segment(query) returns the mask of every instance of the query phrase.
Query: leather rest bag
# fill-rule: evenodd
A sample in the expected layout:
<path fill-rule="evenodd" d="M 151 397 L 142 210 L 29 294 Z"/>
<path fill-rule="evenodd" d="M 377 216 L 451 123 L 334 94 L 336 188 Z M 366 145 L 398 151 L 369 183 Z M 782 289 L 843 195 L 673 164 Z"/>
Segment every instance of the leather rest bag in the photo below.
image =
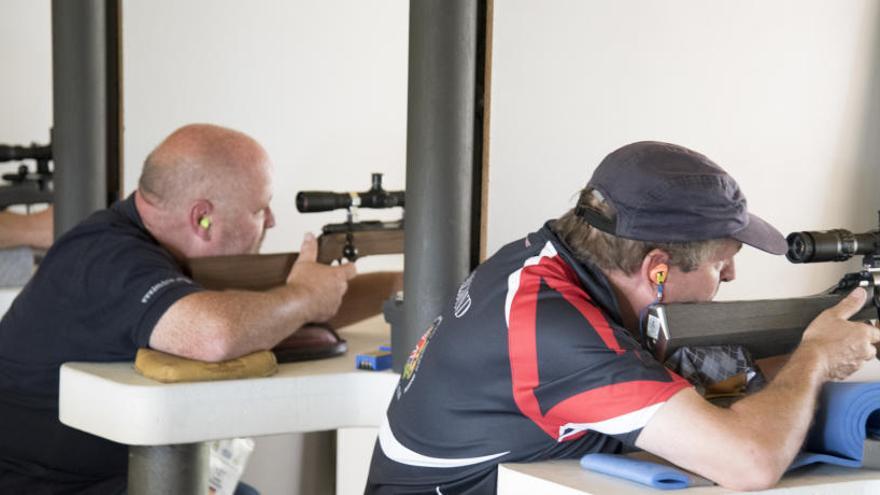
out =
<path fill-rule="evenodd" d="M 347 342 L 343 339 L 327 324 L 309 324 L 300 328 L 270 351 L 259 351 L 234 359 L 213 363 L 193 360 L 145 348 L 139 349 L 135 361 L 135 369 L 144 376 L 160 382 L 168 383 L 221 380 L 271 376 L 277 372 L 278 363 L 284 363 L 320 359 L 342 355 L 347 351 Z"/>
<path fill-rule="evenodd" d="M 213 363 L 193 360 L 172 355 L 151 349 L 142 348 L 138 350 L 135 362 L 135 370 L 144 376 L 160 382 L 167 383 L 221 380 L 271 376 L 277 372 L 278 367 L 275 355 L 269 351 L 259 351 L 237 358 L 225 361 Z"/>

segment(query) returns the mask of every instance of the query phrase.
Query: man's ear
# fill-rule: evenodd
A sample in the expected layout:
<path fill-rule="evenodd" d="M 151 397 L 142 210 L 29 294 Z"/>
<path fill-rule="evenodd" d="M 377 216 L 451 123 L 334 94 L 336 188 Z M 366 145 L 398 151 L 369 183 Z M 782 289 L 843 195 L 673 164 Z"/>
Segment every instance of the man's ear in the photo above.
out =
<path fill-rule="evenodd" d="M 669 272 L 669 254 L 661 249 L 652 249 L 644 258 L 640 270 L 640 278 L 655 288 L 661 283 L 665 283 L 668 278 Z"/>
<path fill-rule="evenodd" d="M 188 221 L 190 231 L 205 242 L 209 242 L 211 239 L 213 220 L 213 204 L 208 199 L 201 199 L 194 202 L 190 209 Z"/>

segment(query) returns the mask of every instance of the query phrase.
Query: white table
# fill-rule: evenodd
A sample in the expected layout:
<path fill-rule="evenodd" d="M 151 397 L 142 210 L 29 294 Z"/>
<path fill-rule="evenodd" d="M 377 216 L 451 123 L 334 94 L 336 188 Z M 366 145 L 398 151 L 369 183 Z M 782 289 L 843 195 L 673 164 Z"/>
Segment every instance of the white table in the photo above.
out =
<path fill-rule="evenodd" d="M 550 495 L 658 495 L 661 491 L 632 482 L 605 475 L 584 470 L 580 467 L 577 460 L 557 460 L 526 464 L 503 464 L 499 467 L 498 480 L 498 495 L 509 495 L 543 494 Z M 880 470 L 852 469 L 826 465 L 815 465 L 806 467 L 784 476 L 778 485 L 772 489 L 759 493 L 771 495 L 799 495 L 880 494 Z M 849 377 L 846 381 L 880 381 L 880 361 L 872 360 L 864 365 L 859 371 Z M 684 495 L 714 495 L 730 493 L 739 493 L 716 486 L 699 486 L 675 491 Z"/>
<path fill-rule="evenodd" d="M 498 481 L 498 495 L 655 495 L 666 492 L 617 478 L 584 470 L 579 465 L 577 460 L 558 460 L 526 464 L 503 464 L 499 466 Z M 815 465 L 803 468 L 785 476 L 776 487 L 759 493 L 763 495 L 804 495 L 875 494 L 880 493 L 880 471 L 844 468 L 826 465 Z M 732 493 L 741 493 L 715 486 L 699 486 L 667 493 L 678 493 L 682 495 L 716 495 Z"/>
<path fill-rule="evenodd" d="M 178 455 L 177 461 L 196 460 L 201 464 L 205 449 L 197 447 L 206 441 L 234 437 L 331 430 L 348 427 L 375 426 L 380 424 L 399 377 L 391 371 L 375 372 L 354 369 L 355 354 L 373 350 L 389 342 L 389 329 L 379 316 L 340 330 L 340 335 L 348 341 L 349 351 L 344 356 L 316 361 L 282 364 L 277 374 L 267 378 L 171 384 L 163 384 L 144 377 L 134 371 L 132 363 L 66 363 L 60 368 L 59 417 L 62 423 L 107 439 L 132 446 L 132 453 L 148 454 L 147 463 L 157 463 L 156 451 L 166 457 Z M 161 488 L 130 486 L 130 493 L 157 493 Z M 169 474 L 154 466 L 148 469 L 152 478 Z M 191 445 L 196 447 L 172 450 L 158 448 L 158 446 Z M 137 450 L 136 446 L 144 446 L 150 450 Z"/>

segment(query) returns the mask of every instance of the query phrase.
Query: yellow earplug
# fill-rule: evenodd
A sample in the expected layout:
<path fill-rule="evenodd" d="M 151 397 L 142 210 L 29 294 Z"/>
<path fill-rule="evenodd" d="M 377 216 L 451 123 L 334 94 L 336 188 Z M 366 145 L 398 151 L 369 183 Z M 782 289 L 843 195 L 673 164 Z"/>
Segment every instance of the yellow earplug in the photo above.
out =
<path fill-rule="evenodd" d="M 211 225 L 211 220 L 209 216 L 202 216 L 199 221 L 199 225 L 204 229 L 209 229 Z"/>
<path fill-rule="evenodd" d="M 665 283 L 668 270 L 668 266 L 665 264 L 659 264 L 651 271 L 650 276 L 657 284 L 661 284 Z"/>

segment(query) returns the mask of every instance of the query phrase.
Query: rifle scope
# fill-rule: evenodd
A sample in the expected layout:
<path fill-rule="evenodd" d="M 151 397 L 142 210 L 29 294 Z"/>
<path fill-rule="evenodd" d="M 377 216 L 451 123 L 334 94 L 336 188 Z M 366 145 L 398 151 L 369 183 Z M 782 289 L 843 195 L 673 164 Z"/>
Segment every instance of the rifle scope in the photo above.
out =
<path fill-rule="evenodd" d="M 856 255 L 870 255 L 880 252 L 880 231 L 872 231 L 861 233 L 855 233 L 842 229 L 835 229 L 826 231 L 811 231 L 793 232 L 787 236 L 788 248 L 786 255 L 787 259 L 793 263 L 808 263 L 832 261 L 845 261 Z"/>
<path fill-rule="evenodd" d="M 370 190 L 361 192 L 300 191 L 296 196 L 296 204 L 298 211 L 303 213 L 328 211 L 353 207 L 374 208 L 382 208 L 403 207 L 405 202 L 404 191 L 386 191 L 382 189 L 382 174 L 374 173 L 372 177 L 372 186 Z"/>
<path fill-rule="evenodd" d="M 47 145 L 41 146 L 34 144 L 30 146 L 20 146 L 0 145 L 0 162 L 31 159 L 42 160 L 52 160 L 52 150 L 51 145 Z"/>

